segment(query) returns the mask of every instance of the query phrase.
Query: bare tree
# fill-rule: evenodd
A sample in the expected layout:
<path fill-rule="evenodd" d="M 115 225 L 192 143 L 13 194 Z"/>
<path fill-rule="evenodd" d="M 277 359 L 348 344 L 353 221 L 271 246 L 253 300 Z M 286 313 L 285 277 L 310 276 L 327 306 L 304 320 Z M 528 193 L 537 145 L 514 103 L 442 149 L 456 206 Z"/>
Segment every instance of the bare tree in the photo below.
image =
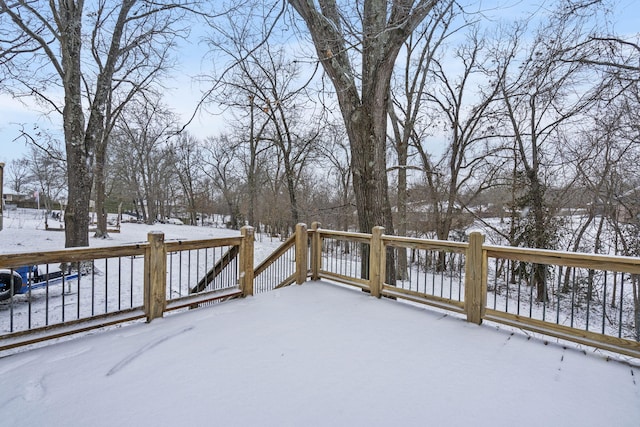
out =
<path fill-rule="evenodd" d="M 275 7 L 270 4 L 265 7 L 243 8 L 246 13 L 229 16 L 223 30 L 219 24 L 214 34 L 207 40 L 216 58 L 228 58 L 229 65 L 222 70 L 214 69 L 208 79 L 214 87 L 211 93 L 212 99 L 218 100 L 235 118 L 229 123 L 237 129 L 236 135 L 247 134 L 238 141 L 246 147 L 247 187 L 249 195 L 247 218 L 250 224 L 259 227 L 255 212 L 259 190 L 257 179 L 258 166 L 256 160 L 261 153 L 274 147 L 281 152 L 278 156 L 282 163 L 290 214 L 288 222 L 297 223 L 300 217 L 300 209 L 298 201 L 298 183 L 301 170 L 307 162 L 309 152 L 317 135 L 318 124 L 311 119 L 313 112 L 308 107 L 311 103 L 306 92 L 308 83 L 315 73 L 312 66 L 308 75 L 303 75 L 303 67 L 293 58 L 291 46 L 283 47 L 281 38 L 268 39 L 277 22 L 270 22 L 270 16 Z"/>
<path fill-rule="evenodd" d="M 33 96 L 62 116 L 68 171 L 69 204 L 65 212 L 65 246 L 88 246 L 89 202 L 94 182 L 94 166 L 102 166 L 103 158 L 96 159 L 96 150 L 107 140 L 105 118 L 112 99 L 116 75 L 122 78 L 121 83 L 137 75 L 133 72 L 121 70 L 123 66 L 140 66 L 141 62 L 131 59 L 139 47 L 157 41 L 153 33 L 160 28 L 166 31 L 167 27 L 153 25 L 163 21 L 163 17 L 171 22 L 171 14 L 183 10 L 187 3 L 128 0 L 116 4 L 100 1 L 86 8 L 83 1 L 36 3 L 25 0 L 10 2 L 2 0 L 0 4 L 0 36 L 5 42 L 6 48 L 0 58 L 3 78 L 3 88 L 19 96 Z M 51 88 L 57 86 L 64 90 L 63 100 L 57 99 Z M 86 49 L 86 40 L 90 40 L 89 55 Z M 89 57 L 95 61 L 87 70 Z M 83 31 L 86 24 L 92 25 L 88 32 Z"/>
<path fill-rule="evenodd" d="M 505 131 L 514 142 L 513 151 L 517 157 L 514 161 L 514 177 L 520 177 L 524 187 L 516 202 L 517 208 L 521 212 L 520 227 L 515 244 L 538 248 L 553 248 L 557 241 L 556 231 L 557 225 L 547 195 L 547 181 L 552 173 L 551 161 L 568 130 L 595 101 L 600 85 L 581 63 L 565 60 L 568 51 L 565 47 L 585 36 L 585 26 L 584 15 L 558 14 L 550 17 L 535 33 L 531 43 L 523 43 L 525 26 L 517 25 L 506 49 L 500 57 L 505 58 L 508 77 L 501 84 L 500 88 L 504 109 Z M 537 288 L 537 301 L 547 301 L 544 266 L 535 265 L 532 284 Z"/>
<path fill-rule="evenodd" d="M 396 226 L 398 235 L 408 235 L 408 217 L 407 213 L 408 193 L 407 179 L 409 170 L 412 166 L 409 162 L 411 144 L 420 145 L 427 131 L 431 126 L 432 113 L 425 107 L 425 97 L 432 87 L 429 77 L 433 62 L 444 41 L 455 31 L 451 29 L 454 20 L 459 14 L 454 1 L 446 1 L 437 5 L 434 14 L 423 23 L 413 35 L 409 37 L 404 47 L 405 52 L 404 61 L 394 75 L 395 84 L 392 88 L 392 104 L 389 111 L 390 122 L 393 132 L 390 138 L 396 153 L 397 165 L 393 169 L 397 169 L 397 211 Z M 404 272 L 406 260 L 398 259 Z M 399 255 L 404 257 L 404 251 Z M 429 156 L 425 151 L 424 156 Z"/>
<path fill-rule="evenodd" d="M 105 168 L 110 134 L 123 109 L 132 98 L 142 92 L 152 92 L 156 90 L 153 86 L 164 76 L 167 70 L 172 64 L 171 49 L 175 47 L 175 40 L 186 35 L 184 20 L 187 15 L 179 4 L 168 4 L 147 8 L 142 16 L 127 16 L 126 21 L 126 29 L 123 34 L 116 55 L 114 41 L 103 35 L 109 33 L 112 20 L 109 16 L 112 11 L 102 3 L 95 14 L 89 16 L 92 33 L 90 49 L 96 65 L 95 76 L 88 77 L 86 72 L 82 75 L 87 89 L 87 99 L 90 104 L 101 95 L 91 89 L 91 83 L 96 81 L 98 85 L 106 84 L 108 75 L 112 74 L 111 85 L 107 91 L 102 123 L 102 138 L 96 139 L 95 158 L 95 180 L 94 189 L 97 218 L 97 226 L 95 237 L 107 237 L 107 217 L 104 205 L 106 194 L 105 182 L 106 176 Z M 113 67 L 113 73 L 109 71 Z"/>
<path fill-rule="evenodd" d="M 492 79 L 485 79 L 489 61 L 486 54 L 484 43 L 485 36 L 479 33 L 477 28 L 473 28 L 466 42 L 457 47 L 449 64 L 456 63 L 461 71 L 459 75 L 454 75 L 437 59 L 433 63 L 434 90 L 425 95 L 426 102 L 435 112 L 442 125 L 447 143 L 443 155 L 436 161 L 425 152 L 422 141 L 415 145 L 425 172 L 425 178 L 432 203 L 436 234 L 439 239 L 448 239 L 456 216 L 456 211 L 461 212 L 462 207 L 490 185 L 501 164 L 492 157 L 496 148 L 491 146 L 489 141 L 493 140 L 491 107 L 497 100 L 501 83 L 505 77 L 505 70 L 491 70 Z"/>
<path fill-rule="evenodd" d="M 468 22 L 453 2 L 441 4 L 437 12 L 406 44 L 407 54 L 404 67 L 397 73 L 393 107 L 390 111 L 394 145 L 398 156 L 398 212 L 399 230 L 406 233 L 407 214 L 406 210 L 407 170 L 411 168 L 421 170 L 424 176 L 423 183 L 414 193 L 423 193 L 429 205 L 429 230 L 434 231 L 438 239 L 448 239 L 454 218 L 461 216 L 463 201 L 460 195 L 465 192 L 465 200 L 469 201 L 470 194 L 476 194 L 483 189 L 492 174 L 487 166 L 488 150 L 490 105 L 496 100 L 500 80 L 504 75 L 504 71 L 490 79 L 486 78 L 488 60 L 485 43 L 486 35 L 480 33 L 478 24 Z M 446 39 L 463 31 L 467 30 L 466 40 L 452 47 L 442 45 Z M 417 166 L 408 164 L 410 147 L 417 158 Z"/>
<path fill-rule="evenodd" d="M 336 200 L 332 205 L 323 207 L 323 210 L 330 210 L 335 212 L 335 215 L 330 215 L 335 218 L 334 225 L 326 224 L 325 226 L 334 228 L 345 231 L 349 231 L 354 224 L 353 209 L 354 211 L 353 197 L 352 176 L 349 143 L 344 128 L 342 124 L 334 123 L 330 123 L 325 125 L 320 144 L 320 161 L 328 165 L 320 168 L 326 172 L 327 183 L 330 189 L 329 191 Z"/>
<path fill-rule="evenodd" d="M 259 219 L 256 215 L 256 207 L 258 203 L 259 186 L 257 181 L 260 167 L 258 162 L 261 155 L 265 150 L 269 150 L 271 146 L 265 136 L 268 120 L 267 116 L 260 112 L 267 107 L 264 99 L 257 93 L 255 77 L 246 58 L 250 55 L 247 51 L 252 49 L 252 45 L 243 43 L 243 38 L 234 35 L 222 42 L 212 39 L 211 44 L 216 51 L 222 51 L 227 56 L 231 58 L 234 66 L 225 71 L 215 86 L 220 90 L 218 99 L 221 104 L 229 109 L 230 121 L 230 126 L 236 129 L 235 134 L 240 138 L 234 142 L 243 149 L 235 151 L 241 155 L 245 166 L 248 197 L 246 219 L 249 224 L 259 228 Z M 244 34 L 239 23 L 233 23 L 230 28 Z M 229 140 L 228 136 L 223 136 L 224 140 Z M 215 157 L 220 157 L 217 151 Z M 233 146 L 228 149 L 234 150 Z"/>
<path fill-rule="evenodd" d="M 314 45 L 317 57 L 332 82 L 350 143 L 354 192 L 358 216 L 358 225 L 361 232 L 370 232 L 374 226 L 384 226 L 388 233 L 394 233 L 393 219 L 389 195 L 387 169 L 387 117 L 390 106 L 390 92 L 391 78 L 399 52 L 407 39 L 437 4 L 439 0 L 366 0 L 354 3 L 329 0 L 317 3 L 303 0 L 287 0 L 305 23 Z M 392 252 L 387 254 L 387 278 L 395 284 L 395 259 Z M 364 278 L 369 273 L 363 268 L 361 273 Z M 363 248 L 366 257 L 368 248 Z"/>
<path fill-rule="evenodd" d="M 291 228 L 300 221 L 300 210 L 297 198 L 299 180 L 305 166 L 312 160 L 311 156 L 319 131 L 320 120 L 315 118 L 313 108 L 305 106 L 309 104 L 306 91 L 309 80 L 312 75 L 303 80 L 300 66 L 288 58 L 283 48 L 275 48 L 268 41 L 256 49 L 237 65 L 239 72 L 231 83 L 234 89 L 248 94 L 252 104 L 250 108 L 251 118 L 262 124 L 259 134 L 261 138 L 280 151 L 279 158 L 283 167 L 282 174 L 289 200 Z"/>
<path fill-rule="evenodd" d="M 184 196 L 184 202 L 189 218 L 189 223 L 193 225 L 197 224 L 199 200 L 203 190 L 201 186 L 202 182 L 200 174 L 202 170 L 202 148 L 199 141 L 194 137 L 188 133 L 183 133 L 176 137 L 178 141 L 174 143 L 171 148 L 175 161 L 176 174 L 182 188 Z"/>
<path fill-rule="evenodd" d="M 4 182 L 6 183 L 6 187 L 18 194 L 20 194 L 26 190 L 26 186 L 30 184 L 31 178 L 29 168 L 29 160 L 25 157 L 12 160 L 6 165 L 4 170 L 5 172 Z"/>
<path fill-rule="evenodd" d="M 214 188 L 220 192 L 226 205 L 227 211 L 230 217 L 229 226 L 234 229 L 240 229 L 244 224 L 244 219 L 240 209 L 243 185 L 246 181 L 246 177 L 242 176 L 241 171 L 243 170 L 242 163 L 239 153 L 239 145 L 231 141 L 229 135 L 223 135 L 216 137 L 211 137 L 206 140 L 203 152 L 203 162 L 202 160 L 203 173 L 209 177 Z"/>
<path fill-rule="evenodd" d="M 350 141 L 353 173 L 353 179 L 360 231 L 370 232 L 373 226 L 384 225 L 389 233 L 393 231 L 393 222 L 388 192 L 386 156 L 387 116 L 390 101 L 389 94 L 391 77 L 398 54 L 407 38 L 424 19 L 438 2 L 437 0 L 420 0 L 416 2 L 408 0 L 365 0 L 361 2 L 339 4 L 334 0 L 317 3 L 301 0 L 288 0 L 304 21 L 312 39 L 319 60 L 333 84 Z"/>
<path fill-rule="evenodd" d="M 133 100 L 123 112 L 114 131 L 112 142 L 120 153 L 117 157 L 121 163 L 122 172 L 119 176 L 135 193 L 137 206 L 146 222 L 151 224 L 158 220 L 163 220 L 169 216 L 177 195 L 176 190 L 180 186 L 176 173 L 174 157 L 170 145 L 170 138 L 175 136 L 175 127 L 176 121 L 172 114 L 165 109 L 159 101 L 139 100 Z"/>
<path fill-rule="evenodd" d="M 46 152 L 34 146 L 31 146 L 28 159 L 28 166 L 30 173 L 31 180 L 34 185 L 41 203 L 47 212 L 53 211 L 53 202 L 61 202 L 60 197 L 64 195 L 66 190 L 66 165 L 64 161 L 64 156 L 61 150 L 53 148 L 50 151 Z"/>

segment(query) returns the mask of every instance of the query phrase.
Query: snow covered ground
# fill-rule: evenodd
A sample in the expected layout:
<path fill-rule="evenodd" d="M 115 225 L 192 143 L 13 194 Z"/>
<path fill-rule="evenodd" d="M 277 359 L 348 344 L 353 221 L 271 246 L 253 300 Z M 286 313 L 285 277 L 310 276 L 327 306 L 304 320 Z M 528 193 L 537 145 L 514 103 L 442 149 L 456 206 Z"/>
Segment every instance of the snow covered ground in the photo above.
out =
<path fill-rule="evenodd" d="M 0 233 L 0 253 L 11 253 L 28 252 L 34 250 L 42 251 L 64 249 L 64 231 L 45 231 L 44 211 L 39 211 L 32 209 L 19 209 L 15 211 L 6 211 L 3 220 L 3 229 Z M 172 240 L 191 240 L 235 236 L 240 235 L 239 231 L 224 228 L 200 227 L 170 224 L 157 224 L 151 225 L 123 222 L 118 233 L 111 233 L 107 239 L 89 238 L 90 247 L 99 247 L 129 244 L 147 241 L 147 234 L 151 231 L 162 231 L 165 235 L 165 241 Z M 260 241 L 256 243 L 255 262 L 259 262 L 281 243 L 278 239 L 259 236 Z M 58 228 L 60 223 L 52 218 L 48 218 L 48 224 L 50 228 Z"/>
<path fill-rule="evenodd" d="M 0 425 L 23 426 L 46 425 L 84 426 L 119 425 L 275 425 L 282 426 L 345 425 L 532 426 L 640 426 L 640 366 L 637 361 L 607 361 L 602 352 L 544 341 L 500 327 L 472 325 L 453 316 L 384 299 L 378 300 L 361 292 L 321 282 L 308 283 L 158 319 L 149 324 L 133 324 L 2 357 L 0 363 Z M 0 253 L 63 248 L 64 233 L 45 231 L 41 215 L 28 211 L 4 219 L 4 230 L 0 232 Z M 145 241 L 148 230 L 164 230 L 167 239 L 191 239 L 235 235 L 235 231 L 166 224 L 159 225 L 123 224 L 121 233 L 114 233 L 109 240 L 89 239 L 92 247 Z M 256 243 L 256 263 L 273 250 L 280 242 L 267 239 Z"/>
<path fill-rule="evenodd" d="M 92 316 L 143 306 L 143 282 L 144 260 L 140 258 L 125 257 L 95 260 L 90 271 L 79 280 L 53 281 L 48 286 L 38 285 L 29 292 L 17 295 L 12 299 L 0 300 L 0 335 Z M 45 230 L 44 212 L 31 209 L 20 209 L 8 212 L 4 219 L 4 230 L 0 231 L 0 254 L 64 249 L 64 232 L 60 231 L 58 221 L 48 217 L 49 230 Z M 239 231 L 212 227 L 195 227 L 175 224 L 158 224 L 150 225 L 126 222 L 121 225 L 120 232 L 111 232 L 108 239 L 89 238 L 89 246 L 114 246 L 145 242 L 150 231 L 162 231 L 165 235 L 165 241 L 206 239 L 240 235 Z M 174 298 L 186 295 L 190 289 L 228 248 L 219 248 L 207 251 L 193 251 L 169 254 L 168 259 L 169 276 L 167 294 Z M 259 235 L 255 247 L 255 262 L 259 263 L 280 245 L 280 240 Z M 59 271 L 59 262 L 47 265 L 41 264 L 37 268 L 41 274 Z M 221 286 L 227 285 L 222 276 L 216 285 Z"/>
<path fill-rule="evenodd" d="M 135 324 L 0 359 L 0 419 L 3 425 L 20 426 L 50 425 L 81 426 L 144 425 L 378 426 L 459 425 L 502 426 L 638 426 L 640 415 L 640 368 L 554 344 L 545 345 L 540 341 L 489 326 L 476 326 L 454 317 L 384 299 L 379 300 L 357 291 L 319 282 L 308 283 L 155 320 L 149 324 Z"/>

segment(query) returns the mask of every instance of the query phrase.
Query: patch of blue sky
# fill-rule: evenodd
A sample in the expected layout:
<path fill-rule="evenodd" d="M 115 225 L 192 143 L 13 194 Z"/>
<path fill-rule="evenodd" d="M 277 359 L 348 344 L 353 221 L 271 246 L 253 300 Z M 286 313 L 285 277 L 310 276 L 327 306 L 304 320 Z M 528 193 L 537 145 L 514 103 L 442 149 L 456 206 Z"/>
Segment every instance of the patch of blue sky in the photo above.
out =
<path fill-rule="evenodd" d="M 206 33 L 202 28 L 194 27 L 189 40 L 181 44 L 177 54 L 178 61 L 170 79 L 165 80 L 165 102 L 179 117 L 185 123 L 193 116 L 187 130 L 199 139 L 218 134 L 225 126 L 223 110 L 217 107 L 215 102 L 208 103 L 206 108 L 196 111 L 196 107 L 201 100 L 202 92 L 210 88 L 197 78 L 211 72 L 216 65 L 215 59 L 208 55 L 208 47 L 202 40 Z M 7 162 L 25 156 L 28 151 L 24 138 L 20 137 L 23 130 L 35 133 L 34 129 L 47 131 L 62 139 L 61 124 L 61 117 L 55 113 L 48 114 L 33 102 L 16 100 L 5 94 L 0 94 L 0 162 Z M 550 8 L 554 1 L 502 0 L 468 0 L 464 3 L 469 11 L 477 11 L 483 19 L 494 22 L 522 19 L 534 12 Z M 608 21 L 612 31 L 624 37 L 637 37 L 640 32 L 638 21 L 640 14 L 640 2 L 636 0 L 615 0 L 608 3 L 610 13 Z M 293 15 L 287 14 L 284 20 L 285 24 L 274 32 L 277 41 L 287 43 L 290 51 L 304 52 L 299 60 L 313 62 L 313 49 L 308 45 L 300 46 L 293 35 L 294 31 L 291 25 Z"/>

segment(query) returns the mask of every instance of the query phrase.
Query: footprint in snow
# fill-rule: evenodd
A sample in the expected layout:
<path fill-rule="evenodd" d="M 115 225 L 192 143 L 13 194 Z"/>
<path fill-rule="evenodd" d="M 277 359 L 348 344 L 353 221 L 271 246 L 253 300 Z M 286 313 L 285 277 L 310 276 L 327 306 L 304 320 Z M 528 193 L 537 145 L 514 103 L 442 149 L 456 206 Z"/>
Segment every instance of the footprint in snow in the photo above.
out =
<path fill-rule="evenodd" d="M 190 326 L 180 331 L 167 335 L 149 343 L 139 349 L 133 353 L 126 357 L 114 366 L 106 373 L 106 376 L 111 376 L 115 374 L 125 367 L 133 361 L 148 351 L 168 340 L 191 330 L 194 329 L 194 326 Z"/>
<path fill-rule="evenodd" d="M 43 383 L 44 378 L 39 378 L 41 379 L 27 381 L 24 386 L 24 392 L 23 396 L 25 400 L 29 402 L 41 400 L 44 396 L 45 390 Z"/>

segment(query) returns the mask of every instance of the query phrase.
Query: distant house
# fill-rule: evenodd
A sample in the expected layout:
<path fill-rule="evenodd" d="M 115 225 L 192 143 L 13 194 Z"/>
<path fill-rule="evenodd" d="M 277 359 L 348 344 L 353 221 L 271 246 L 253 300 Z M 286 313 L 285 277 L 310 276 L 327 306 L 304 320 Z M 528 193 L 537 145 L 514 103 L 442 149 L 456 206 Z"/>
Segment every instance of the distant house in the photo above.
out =
<path fill-rule="evenodd" d="M 640 220 L 640 186 L 638 186 L 618 194 L 606 195 L 599 197 L 593 202 L 587 203 L 587 208 L 592 210 L 597 215 L 607 215 L 623 223 L 638 223 Z"/>
<path fill-rule="evenodd" d="M 30 197 L 29 195 L 17 193 L 14 191 L 10 190 L 6 188 L 3 188 L 3 190 L 2 197 L 6 204 L 7 203 L 14 203 L 25 200 L 26 199 Z"/>
<path fill-rule="evenodd" d="M 21 194 L 11 190 L 6 187 L 2 189 L 2 202 L 6 210 L 10 210 L 13 206 L 14 210 L 18 203 L 25 201 L 23 200 L 28 200 L 31 196 L 27 194 Z"/>
<path fill-rule="evenodd" d="M 616 201 L 618 202 L 617 211 L 617 216 L 620 221 L 628 223 L 637 223 L 640 219 L 640 187 L 635 187 L 616 197 Z"/>

